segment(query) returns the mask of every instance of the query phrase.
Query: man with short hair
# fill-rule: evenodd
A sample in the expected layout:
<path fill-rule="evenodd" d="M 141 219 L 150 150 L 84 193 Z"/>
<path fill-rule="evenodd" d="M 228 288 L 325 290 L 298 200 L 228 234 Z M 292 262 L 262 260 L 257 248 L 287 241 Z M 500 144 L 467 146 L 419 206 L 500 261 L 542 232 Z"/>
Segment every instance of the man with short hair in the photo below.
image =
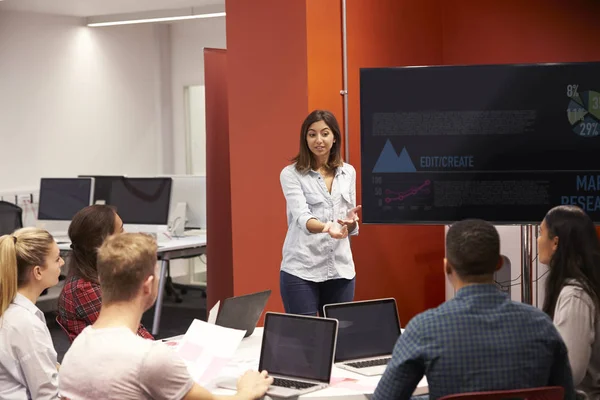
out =
<path fill-rule="evenodd" d="M 158 289 L 158 271 L 156 258 L 157 244 L 151 236 L 137 233 L 127 233 L 109 237 L 99 249 L 97 266 L 103 297 L 103 304 L 97 321 L 83 330 L 73 343 L 64 358 L 59 374 L 59 391 L 61 396 L 71 399 L 183 399 L 188 400 L 217 398 L 192 380 L 183 361 L 168 347 L 162 342 L 143 339 L 136 334 L 143 313 L 155 303 Z M 248 371 L 238 382 L 238 392 L 233 398 L 244 400 L 253 400 L 263 396 L 273 380 L 265 372 Z"/>
<path fill-rule="evenodd" d="M 563 386 L 565 391 L 565 399 L 575 399 L 575 394 L 566 347 L 550 318 L 538 308 L 513 301 L 495 285 L 494 274 L 502 265 L 499 234 L 492 224 L 481 220 L 465 220 L 451 225 L 446 237 L 446 258 L 444 262 L 445 273 L 456 291 L 455 297 L 438 307 L 415 316 L 397 341 L 392 358 L 375 391 L 374 400 L 409 399 L 424 374 L 427 378 L 430 398 L 434 399 L 453 394 L 473 392 L 508 390 L 550 386 Z"/>

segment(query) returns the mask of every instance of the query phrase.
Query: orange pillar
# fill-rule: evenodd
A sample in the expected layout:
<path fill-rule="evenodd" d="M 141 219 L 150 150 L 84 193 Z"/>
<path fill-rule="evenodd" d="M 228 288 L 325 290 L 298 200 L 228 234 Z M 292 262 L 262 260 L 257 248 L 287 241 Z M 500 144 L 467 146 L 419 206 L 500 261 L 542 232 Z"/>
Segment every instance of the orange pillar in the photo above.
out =
<path fill-rule="evenodd" d="M 268 289 L 273 291 L 266 309 L 283 311 L 279 293 L 279 271 L 283 241 L 287 230 L 285 204 L 279 181 L 280 171 L 297 152 L 299 130 L 308 108 L 307 67 L 306 0 L 226 0 L 227 28 L 229 123 L 229 142 L 231 177 L 231 221 L 234 294 L 238 295 Z"/>
<path fill-rule="evenodd" d="M 227 66 L 226 51 L 218 49 L 204 49 L 205 75 L 206 150 L 207 178 L 207 224 L 210 228 L 207 233 L 207 257 L 210 261 L 207 272 L 207 304 L 211 307 L 218 301 L 233 295 L 233 270 L 231 230 L 231 200 L 230 177 L 229 136 L 228 101 L 227 96 Z"/>

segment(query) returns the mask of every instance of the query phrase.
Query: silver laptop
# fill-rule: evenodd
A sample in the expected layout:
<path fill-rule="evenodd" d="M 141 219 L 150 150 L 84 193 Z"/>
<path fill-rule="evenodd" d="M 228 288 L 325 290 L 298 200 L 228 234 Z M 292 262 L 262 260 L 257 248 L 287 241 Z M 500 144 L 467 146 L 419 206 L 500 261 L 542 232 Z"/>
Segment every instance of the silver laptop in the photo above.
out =
<path fill-rule="evenodd" d="M 371 376 L 383 374 L 391 357 L 394 347 L 401 333 L 396 301 L 392 298 L 324 305 L 324 317 L 337 319 L 339 322 L 335 361 L 336 366 L 364 375 Z"/>
<path fill-rule="evenodd" d="M 278 397 L 293 397 L 322 389 L 329 385 L 335 351 L 338 326 L 338 320 L 324 318 L 267 312 L 265 316 L 265 320 L 259 365 L 259 371 L 266 370 L 275 380 L 267 391 L 267 395 Z M 237 378 L 220 381 L 216 384 L 220 387 L 236 390 Z"/>

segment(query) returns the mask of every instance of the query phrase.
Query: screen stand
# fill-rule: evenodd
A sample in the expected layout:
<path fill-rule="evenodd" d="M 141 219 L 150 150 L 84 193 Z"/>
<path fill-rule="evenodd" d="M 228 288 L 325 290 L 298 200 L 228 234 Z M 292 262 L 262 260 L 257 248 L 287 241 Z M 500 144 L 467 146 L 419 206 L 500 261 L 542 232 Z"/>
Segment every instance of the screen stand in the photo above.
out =
<path fill-rule="evenodd" d="M 533 304 L 532 297 L 532 270 L 534 259 L 533 255 L 534 243 L 534 236 L 537 240 L 537 225 L 521 225 L 521 279 L 522 285 L 521 289 L 522 293 L 522 302 L 528 304 Z"/>
<path fill-rule="evenodd" d="M 173 237 L 180 237 L 184 235 L 186 221 L 187 203 L 185 202 L 178 202 L 173 212 L 173 215 L 170 216 L 169 227 L 169 231 Z"/>

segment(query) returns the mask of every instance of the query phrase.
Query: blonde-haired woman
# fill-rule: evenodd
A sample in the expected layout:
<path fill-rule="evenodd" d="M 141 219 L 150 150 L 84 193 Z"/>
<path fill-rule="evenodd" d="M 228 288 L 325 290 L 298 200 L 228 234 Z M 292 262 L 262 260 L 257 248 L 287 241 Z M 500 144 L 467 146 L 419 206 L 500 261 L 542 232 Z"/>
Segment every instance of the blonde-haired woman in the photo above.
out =
<path fill-rule="evenodd" d="M 43 313 L 34 305 L 43 290 L 58 283 L 61 268 L 64 264 L 57 245 L 52 236 L 46 231 L 34 228 L 23 228 L 11 234 L 0 237 L 0 398 L 8 400 L 35 399 L 58 399 L 58 381 L 57 356 Z"/>

